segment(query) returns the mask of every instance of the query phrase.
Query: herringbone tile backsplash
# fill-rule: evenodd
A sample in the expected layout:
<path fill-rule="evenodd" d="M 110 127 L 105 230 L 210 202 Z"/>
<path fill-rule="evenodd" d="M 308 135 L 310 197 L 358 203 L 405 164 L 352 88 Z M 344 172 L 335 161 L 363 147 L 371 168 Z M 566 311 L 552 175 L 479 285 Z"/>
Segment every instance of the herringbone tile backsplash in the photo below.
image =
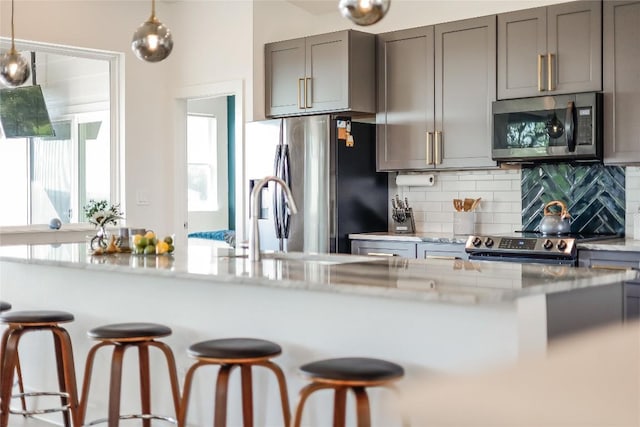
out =
<path fill-rule="evenodd" d="M 542 217 L 545 204 L 554 200 L 559 200 L 565 203 L 572 217 L 571 231 L 575 233 L 625 233 L 625 171 L 623 167 L 598 165 L 578 166 L 567 164 L 545 164 L 521 169 L 522 203 L 522 218 L 523 230 L 532 231 L 537 230 Z"/>

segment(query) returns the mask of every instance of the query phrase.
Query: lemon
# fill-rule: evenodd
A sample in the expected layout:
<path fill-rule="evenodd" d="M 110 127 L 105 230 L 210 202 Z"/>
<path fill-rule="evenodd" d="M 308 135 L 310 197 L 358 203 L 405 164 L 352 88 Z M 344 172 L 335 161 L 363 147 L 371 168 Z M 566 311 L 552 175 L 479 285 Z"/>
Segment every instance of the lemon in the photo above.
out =
<path fill-rule="evenodd" d="M 161 241 L 156 244 L 156 254 L 163 254 L 167 252 L 169 248 L 169 244 L 163 241 Z"/>
<path fill-rule="evenodd" d="M 134 246 L 139 246 L 139 243 L 143 236 L 139 234 L 135 234 L 133 237 L 133 242 Z"/>
<path fill-rule="evenodd" d="M 148 230 L 144 236 L 145 237 L 150 240 L 156 238 L 156 236 L 154 232 L 150 230 L 149 232 Z"/>

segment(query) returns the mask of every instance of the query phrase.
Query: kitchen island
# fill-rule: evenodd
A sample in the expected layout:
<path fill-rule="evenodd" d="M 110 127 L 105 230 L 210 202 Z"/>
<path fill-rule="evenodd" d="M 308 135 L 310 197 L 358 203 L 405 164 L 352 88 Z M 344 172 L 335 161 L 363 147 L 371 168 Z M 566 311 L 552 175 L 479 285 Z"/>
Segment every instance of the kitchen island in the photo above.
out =
<path fill-rule="evenodd" d="M 193 361 L 186 356 L 186 348 L 194 342 L 214 338 L 241 336 L 269 339 L 281 344 L 284 353 L 274 361 L 282 366 L 287 377 L 292 404 L 305 381 L 297 373 L 298 365 L 321 358 L 361 355 L 391 360 L 405 366 L 408 381 L 439 373 L 461 373 L 478 371 L 545 352 L 548 344 L 548 309 L 559 306 L 574 323 L 560 326 L 568 330 L 621 319 L 621 284 L 635 273 L 587 270 L 567 267 L 449 260 L 411 260 L 339 255 L 290 254 L 286 256 L 266 255 L 261 262 L 249 262 L 242 252 L 215 247 L 204 241 L 190 243 L 188 248 L 178 248 L 174 256 L 88 255 L 85 244 L 0 246 L 0 298 L 11 302 L 15 309 L 58 309 L 73 312 L 77 320 L 67 326 L 73 340 L 79 379 L 87 352 L 93 342 L 86 337 L 86 330 L 102 324 L 132 321 L 160 322 L 171 327 L 175 333 L 165 340 L 175 351 L 181 380 Z M 260 371 L 255 376 L 255 425 L 280 425 L 275 380 Z M 195 385 L 189 412 L 189 425 L 199 426 L 211 424 L 213 376 L 204 378 Z M 105 353 L 96 360 L 92 402 L 88 411 L 88 420 L 104 416 L 107 388 L 107 368 L 110 356 Z M 372 417 L 380 425 L 399 425 L 399 418 L 382 403 L 395 400 L 387 391 L 372 391 Z M 23 362 L 26 371 L 43 372 L 33 355 L 48 354 L 49 341 L 31 337 L 25 338 Z M 155 393 L 153 407 L 171 414 L 166 377 L 159 363 L 153 382 Z M 329 419 L 330 396 L 318 396 L 305 414 L 305 425 L 318 425 Z M 122 410 L 133 412 L 138 408 L 136 376 L 126 368 Z M 239 381 L 234 375 L 230 386 L 229 425 L 240 425 Z M 26 376 L 27 385 L 35 389 L 43 386 L 38 378 Z"/>

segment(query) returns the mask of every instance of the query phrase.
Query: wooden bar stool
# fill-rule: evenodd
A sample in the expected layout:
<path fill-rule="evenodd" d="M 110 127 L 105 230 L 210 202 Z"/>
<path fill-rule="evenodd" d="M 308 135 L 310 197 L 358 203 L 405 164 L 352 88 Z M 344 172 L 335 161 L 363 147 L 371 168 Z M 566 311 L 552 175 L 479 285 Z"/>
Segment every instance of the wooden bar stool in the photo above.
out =
<path fill-rule="evenodd" d="M 88 425 L 107 422 L 109 427 L 118 427 L 120 419 L 142 419 L 143 427 L 149 427 L 153 419 L 162 420 L 174 423 L 177 421 L 171 417 L 152 414 L 150 394 L 151 390 L 150 377 L 149 347 L 158 348 L 164 355 L 166 359 L 176 417 L 178 417 L 180 400 L 179 386 L 174 355 L 170 347 L 166 344 L 155 339 L 171 335 L 172 331 L 168 326 L 152 323 L 123 323 L 100 326 L 89 331 L 88 336 L 100 342 L 90 349 L 86 361 L 80 408 L 80 421 L 84 424 L 85 420 L 92 370 L 96 351 L 105 346 L 113 346 L 108 407 L 108 418 L 91 421 Z M 124 415 L 120 414 L 121 388 L 124 352 L 131 347 L 138 348 L 141 401 L 141 414 Z"/>
<path fill-rule="evenodd" d="M 369 358 L 335 358 L 305 364 L 299 368 L 300 372 L 312 381 L 300 391 L 299 401 L 296 408 L 292 427 L 300 427 L 305 403 L 308 397 L 316 391 L 324 389 L 334 389 L 334 427 L 344 427 L 346 420 L 346 406 L 347 392 L 350 388 L 354 393 L 356 399 L 357 413 L 357 427 L 367 427 L 371 426 L 369 401 L 366 389 L 367 387 L 382 386 L 390 387 L 392 383 L 404 376 L 404 369 L 397 364 L 382 360 Z"/>
<path fill-rule="evenodd" d="M 236 367 L 240 367 L 242 389 L 243 421 L 244 427 L 253 427 L 252 366 L 261 366 L 271 370 L 275 375 L 279 385 L 284 425 L 288 427 L 290 420 L 290 412 L 286 382 L 281 368 L 269 360 L 281 354 L 282 350 L 278 344 L 265 340 L 249 338 L 229 338 L 212 340 L 196 343 L 189 347 L 188 354 L 198 361 L 190 367 L 186 374 L 178 426 L 186 427 L 187 413 L 193 375 L 199 367 L 207 365 L 220 365 L 217 377 L 215 396 L 214 427 L 226 427 L 228 383 L 231 371 Z"/>
<path fill-rule="evenodd" d="M 0 322 L 9 325 L 2 336 L 2 342 L 0 348 L 0 427 L 7 427 L 10 413 L 25 415 L 31 415 L 55 412 L 62 412 L 65 427 L 80 426 L 78 412 L 79 407 L 75 371 L 71 341 L 68 332 L 58 324 L 74 321 L 74 316 L 70 313 L 59 311 L 11 311 L 0 315 Z M 59 392 L 34 392 L 26 393 L 22 392 L 12 397 L 60 396 L 61 402 L 61 408 L 25 410 L 16 410 L 10 409 L 11 394 L 14 382 L 14 374 L 18 368 L 18 346 L 21 338 L 26 332 L 49 331 L 53 334 L 59 387 Z"/>

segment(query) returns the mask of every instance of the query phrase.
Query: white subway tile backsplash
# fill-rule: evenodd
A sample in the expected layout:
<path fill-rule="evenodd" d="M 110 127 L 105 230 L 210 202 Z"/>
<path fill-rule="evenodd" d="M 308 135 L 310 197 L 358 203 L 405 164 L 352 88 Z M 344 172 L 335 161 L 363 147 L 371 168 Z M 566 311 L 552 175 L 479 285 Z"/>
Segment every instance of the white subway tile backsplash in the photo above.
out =
<path fill-rule="evenodd" d="M 488 191 L 508 191 L 512 190 L 511 181 L 499 180 L 492 180 L 490 181 L 480 181 L 476 183 L 477 190 Z"/>
<path fill-rule="evenodd" d="M 397 192 L 401 198 L 407 197 L 414 211 L 417 231 L 422 232 L 436 232 L 453 233 L 453 214 L 454 210 L 452 202 L 453 198 L 482 198 L 476 214 L 476 231 L 490 233 L 507 233 L 521 228 L 520 211 L 520 170 L 486 170 L 478 171 L 440 172 L 436 174 L 435 186 L 429 187 L 394 187 L 392 191 Z"/>
<path fill-rule="evenodd" d="M 443 187 L 442 185 L 444 191 L 473 191 L 477 189 L 479 182 L 471 181 L 447 181 L 443 183 Z"/>

